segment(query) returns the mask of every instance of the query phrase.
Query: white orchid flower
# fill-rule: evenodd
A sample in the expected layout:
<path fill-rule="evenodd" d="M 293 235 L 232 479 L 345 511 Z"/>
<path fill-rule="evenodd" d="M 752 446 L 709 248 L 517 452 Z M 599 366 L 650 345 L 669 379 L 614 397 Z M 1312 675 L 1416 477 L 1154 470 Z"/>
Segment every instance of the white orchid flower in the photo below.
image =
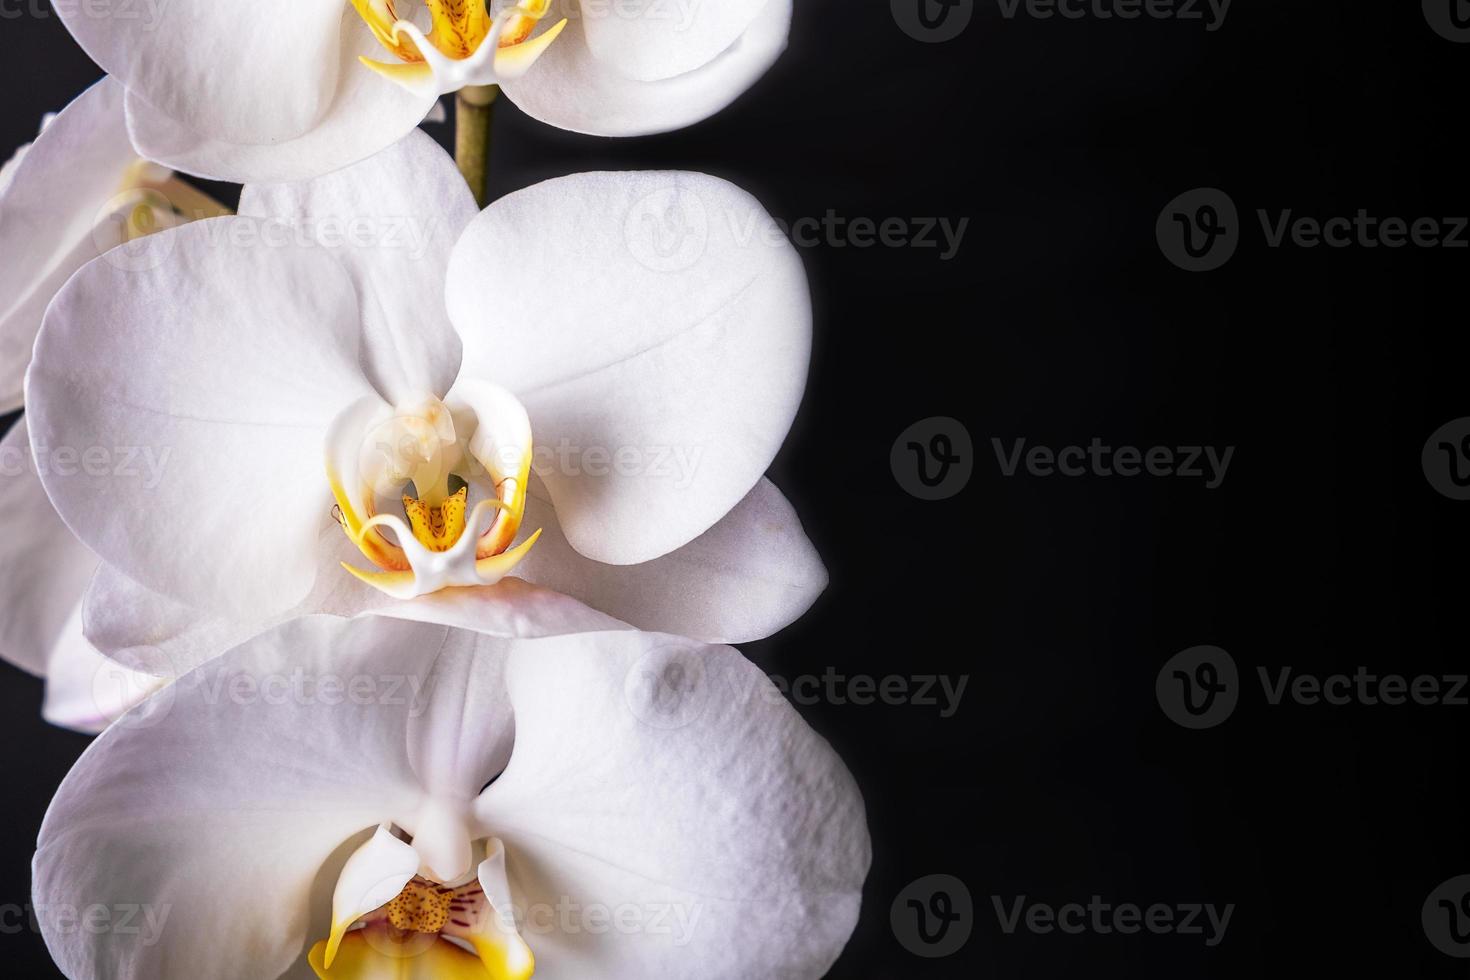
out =
<path fill-rule="evenodd" d="M 22 405 L 22 381 L 46 305 L 70 275 L 105 251 L 192 218 L 220 213 L 219 206 L 177 179 L 166 169 L 141 159 L 128 139 L 123 110 L 123 90 L 115 81 L 103 78 L 58 114 L 48 117 L 36 141 L 21 148 L 0 170 L 0 252 L 6 259 L 0 266 L 0 412 L 11 412 Z"/>
<path fill-rule="evenodd" d="M 36 141 L 21 148 L 0 170 L 0 314 L 0 413 L 22 407 L 24 376 L 46 306 L 64 282 L 85 263 L 117 247 L 113 261 L 128 263 L 142 236 L 218 210 L 218 206 L 137 155 L 129 141 L 124 119 L 122 86 L 105 78 L 45 122 Z M 52 508 L 39 482 L 22 418 L 0 441 L 0 591 L 0 658 L 47 680 L 43 716 L 59 725 L 94 733 L 160 681 L 104 660 L 82 636 L 81 597 L 98 564 L 97 558 L 72 536 Z"/>
<path fill-rule="evenodd" d="M 103 657 L 83 635 L 82 598 L 97 569 L 100 561 L 68 531 L 49 502 L 36 475 L 22 417 L 0 440 L 0 559 L 0 658 L 46 681 L 42 715 L 50 723 L 93 734 L 162 685 L 164 679 Z"/>
<path fill-rule="evenodd" d="M 517 980 L 682 978 L 819 977 L 832 965 L 854 927 L 871 854 L 860 793 L 833 750 L 807 727 L 764 675 L 735 651 L 633 630 L 518 641 L 372 617 L 351 621 L 314 616 L 266 632 L 184 678 L 100 736 L 64 780 L 44 821 L 34 862 L 34 903 L 50 953 L 71 980 L 256 980 L 273 977 Z M 67 909 L 133 909 L 136 929 L 83 929 Z"/>
<path fill-rule="evenodd" d="M 801 401 L 810 348 L 810 303 L 800 259 L 755 200 L 723 180 L 689 173 L 600 173 L 555 179 L 508 196 L 479 214 L 448 156 L 421 132 L 368 161 L 308 184 L 245 188 L 239 216 L 207 220 L 150 237 L 156 260 L 131 269 L 98 260 L 76 274 L 49 308 L 29 374 L 29 427 L 39 455 L 100 446 L 133 468 L 43 468 L 42 482 L 65 522 L 105 563 L 90 587 L 84 626 L 98 648 L 150 672 L 181 672 L 206 648 L 216 653 L 281 619 L 323 611 L 349 617 L 370 609 L 479 629 L 502 608 L 548 601 L 507 574 L 577 598 L 622 622 L 713 642 L 740 642 L 768 635 L 802 614 L 826 584 L 825 571 L 790 505 L 762 475 L 779 448 Z"/>
<path fill-rule="evenodd" d="M 517 0 L 315 0 L 307 4 L 275 0 L 247 4 L 173 0 L 144 14 L 132 0 L 96 0 L 58 7 L 63 22 L 91 57 L 126 86 L 129 127 L 136 145 L 150 158 L 191 174 L 238 182 L 302 180 L 344 167 L 395 143 L 421 121 L 440 94 L 495 83 L 529 114 L 556 127 L 603 135 L 634 135 L 680 128 L 718 112 L 758 79 L 785 48 L 792 0 Z"/>

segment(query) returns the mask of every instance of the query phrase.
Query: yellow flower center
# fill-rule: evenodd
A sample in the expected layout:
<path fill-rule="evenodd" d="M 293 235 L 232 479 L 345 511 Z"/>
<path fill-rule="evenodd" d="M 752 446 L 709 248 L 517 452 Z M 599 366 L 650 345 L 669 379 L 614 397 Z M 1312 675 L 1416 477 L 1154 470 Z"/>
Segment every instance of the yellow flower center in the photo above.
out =
<path fill-rule="evenodd" d="M 463 60 L 475 53 L 490 34 L 493 23 L 485 0 L 424 0 L 432 25 L 424 37 L 441 55 L 456 60 Z M 426 59 L 415 42 L 396 26 L 402 21 L 396 0 L 352 0 L 353 5 L 381 44 L 404 63 L 421 63 Z M 509 19 L 497 43 L 500 48 L 514 47 L 527 39 L 550 7 L 550 0 L 527 0 L 505 14 Z"/>
<path fill-rule="evenodd" d="M 415 538 L 429 550 L 435 552 L 446 552 L 457 543 L 466 528 L 467 487 L 461 487 L 456 493 L 444 500 L 441 505 L 435 506 L 406 495 L 401 499 Z"/>
<path fill-rule="evenodd" d="M 457 430 L 454 412 L 435 396 L 399 407 L 388 417 L 358 418 L 353 408 L 340 417 L 329 436 L 327 476 L 335 501 L 334 515 L 352 542 L 379 571 L 344 565 L 353 575 L 397 598 L 411 598 L 444 588 L 494 584 L 514 567 L 534 543 L 536 534 L 513 548 L 525 510 L 532 449 L 529 425 L 522 409 L 507 392 L 504 405 L 485 404 L 483 417 L 467 405 L 460 408 L 468 428 L 463 435 Z"/>
<path fill-rule="evenodd" d="M 359 927 L 345 933 L 329 961 L 327 940 L 316 943 L 307 956 L 310 965 L 321 980 L 381 980 L 386 977 L 413 980 L 529 980 L 534 971 L 534 956 L 515 930 L 495 926 L 495 914 L 477 881 L 451 888 L 416 875 L 389 903 L 357 919 Z"/>
<path fill-rule="evenodd" d="M 415 878 L 408 883 L 399 895 L 387 904 L 387 916 L 390 923 L 398 929 L 417 933 L 436 934 L 441 933 L 448 921 L 455 890 L 442 886 L 437 886 L 421 878 Z"/>

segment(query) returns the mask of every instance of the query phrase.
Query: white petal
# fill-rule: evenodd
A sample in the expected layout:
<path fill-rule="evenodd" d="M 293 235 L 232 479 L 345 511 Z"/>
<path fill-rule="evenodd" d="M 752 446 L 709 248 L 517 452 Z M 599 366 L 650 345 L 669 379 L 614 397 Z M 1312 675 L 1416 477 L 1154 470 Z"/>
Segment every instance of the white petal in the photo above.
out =
<path fill-rule="evenodd" d="M 203 664 L 259 632 L 273 621 L 208 612 L 155 592 L 133 581 L 113 566 L 103 562 L 88 588 L 83 605 L 83 633 L 92 645 L 122 667 L 170 680 Z"/>
<path fill-rule="evenodd" d="M 521 908 L 628 909 L 660 917 L 663 928 L 592 930 L 528 930 L 525 936 L 536 956 L 538 980 L 589 976 L 737 978 L 821 976 L 836 958 L 855 925 L 870 853 L 862 800 L 850 776 L 826 742 L 812 732 L 758 669 L 734 651 L 657 634 L 615 633 L 522 642 L 513 651 L 507 674 L 517 726 L 511 766 L 481 795 L 476 807 L 483 827 L 505 841 L 512 889 Z"/>
<path fill-rule="evenodd" d="M 495 585 L 468 589 L 451 589 L 405 602 L 391 603 L 382 607 L 379 614 L 397 618 L 453 626 L 492 636 L 537 637 L 631 628 L 627 624 L 557 592 L 534 585 L 513 577 L 506 577 Z"/>
<path fill-rule="evenodd" d="M 51 304 L 28 377 L 29 421 L 33 443 L 53 464 L 42 468 L 42 480 L 67 525 L 98 555 L 147 587 L 203 608 L 256 615 L 284 611 L 307 595 L 315 575 L 315 541 L 332 518 L 322 462 L 322 436 L 338 408 L 370 391 L 357 365 L 359 320 L 353 288 L 341 266 L 322 250 L 242 235 L 261 232 L 258 221 L 220 217 L 147 237 L 146 263 L 117 249 L 78 272 Z"/>
<path fill-rule="evenodd" d="M 115 80 L 105 78 L 87 90 L 56 117 L 13 167 L 7 166 L 7 180 L 0 192 L 0 253 L 7 257 L 0 265 L 0 413 L 20 407 L 22 379 L 46 305 L 72 272 L 118 241 L 108 217 L 127 170 L 138 158 L 127 138 L 122 107 L 123 89 Z"/>
<path fill-rule="evenodd" d="M 510 725 L 485 723 L 487 719 L 508 719 L 511 711 L 504 680 L 504 657 L 488 656 L 480 659 L 447 657 L 435 670 L 434 712 L 425 711 L 408 720 L 408 741 L 409 761 L 421 784 L 432 794 L 447 796 L 477 791 L 504 769 L 511 755 L 513 729 Z"/>
<path fill-rule="evenodd" d="M 67 530 L 46 496 L 34 466 L 27 436 L 27 417 L 21 417 L 0 441 L 0 566 L 0 657 L 31 673 L 45 677 L 54 651 L 65 634 L 67 625 L 98 565 L 98 559 Z"/>
<path fill-rule="evenodd" d="M 671 78 L 700 68 L 722 53 L 740 38 L 768 5 L 768 0 L 726 0 L 681 4 L 660 0 L 623 0 L 611 8 L 597 0 L 579 0 L 586 44 L 592 55 L 604 64 L 635 80 L 652 81 Z"/>
<path fill-rule="evenodd" d="M 534 637 L 629 628 L 625 624 L 559 593 L 510 577 L 490 587 L 447 590 L 406 602 L 395 601 L 342 570 L 340 562 L 362 560 L 337 526 L 324 531 L 316 586 L 306 600 L 288 612 L 268 619 L 232 618 L 195 609 L 140 586 L 107 564 L 98 569 L 84 605 L 86 634 L 90 642 L 125 667 L 169 678 L 177 677 L 264 630 L 301 616 L 322 613 L 347 618 L 372 613 L 398 619 L 457 627 L 496 637 Z"/>
<path fill-rule="evenodd" d="M 443 397 L 459 372 L 460 344 L 443 306 L 444 271 L 452 248 L 478 209 L 453 160 L 426 134 L 416 129 L 400 142 L 362 162 L 315 180 L 288 184 L 250 184 L 242 190 L 239 214 L 287 219 L 304 228 L 348 267 L 361 297 L 365 336 L 363 350 L 364 371 L 388 402 L 399 405 L 431 395 Z"/>
<path fill-rule="evenodd" d="M 724 5 L 693 3 L 700 19 L 708 17 L 717 30 L 697 32 L 686 48 L 681 41 L 667 40 L 643 53 L 624 49 L 617 61 L 604 61 L 591 47 L 594 39 L 610 59 L 622 32 L 660 30 L 664 28 L 601 26 L 584 17 L 574 20 L 523 77 L 502 81 L 503 92 L 526 114 L 559 128 L 601 136 L 633 136 L 673 130 L 698 122 L 725 108 L 763 75 L 786 47 L 792 14 L 792 0 L 770 0 L 732 44 L 688 71 L 655 81 L 639 80 L 628 71 L 657 76 L 677 65 L 704 58 L 708 47 L 745 14 L 743 2 L 738 16 L 705 13 L 705 8 Z M 603 20 L 617 20 L 617 14 L 603 13 Z M 664 3 L 664 9 L 690 6 Z"/>
<path fill-rule="evenodd" d="M 271 140 L 216 133 L 190 123 L 187 116 L 171 111 L 152 99 L 148 91 L 130 89 L 126 102 L 129 131 L 142 154 L 180 171 L 207 178 L 237 182 L 305 180 L 360 161 L 400 140 L 424 119 L 436 99 L 432 93 L 416 93 L 387 80 L 359 62 L 359 55 L 378 57 L 386 55 L 349 4 L 341 4 L 342 14 L 352 22 L 340 46 L 328 54 L 340 78 L 334 95 L 307 127 L 289 138 Z M 271 103 L 288 101 L 285 96 L 275 94 Z M 332 4 L 321 4 L 320 10 L 335 10 Z M 249 5 L 225 5 L 246 11 Z"/>
<path fill-rule="evenodd" d="M 731 512 L 698 538 L 670 554 L 639 565 L 613 566 L 586 559 L 567 543 L 552 508 L 534 485 L 523 526 L 544 531 L 536 545 L 517 568 L 518 576 L 566 594 L 642 629 L 677 634 L 708 642 L 740 643 L 766 638 L 802 616 L 827 585 L 826 569 L 804 532 L 795 511 L 774 485 L 764 478 Z"/>
<path fill-rule="evenodd" d="M 0 657 L 46 679 L 42 716 L 53 724 L 94 734 L 158 688 L 158 680 L 105 659 L 82 635 L 82 597 L 99 565 L 98 559 L 69 532 L 53 509 L 34 470 L 27 439 L 26 419 L 22 416 L 0 442 L 0 541 L 5 542 L 0 561 Z"/>
<path fill-rule="evenodd" d="M 302 4 L 286 0 L 259 0 L 250 4 L 218 3 L 211 0 L 171 0 L 166 4 L 138 4 L 130 0 L 96 0 L 82 4 L 59 4 L 57 10 L 69 31 L 94 60 L 131 90 L 194 131 L 235 142 L 284 141 L 305 132 L 326 109 L 337 86 L 338 63 L 345 19 L 343 10 L 331 3 Z"/>
<path fill-rule="evenodd" d="M 536 471 L 548 488 L 567 538 L 580 553 L 603 562 L 632 565 L 672 552 L 707 530 L 754 488 L 784 439 L 801 399 L 810 350 L 810 302 L 801 261 L 758 202 L 726 181 L 696 173 L 588 173 L 551 180 L 500 199 L 471 223 L 451 258 L 448 282 L 449 315 L 463 338 L 465 376 L 492 380 L 513 391 L 529 411 L 536 448 Z"/>
<path fill-rule="evenodd" d="M 150 724 L 129 724 L 132 714 L 100 736 L 64 781 L 43 824 L 34 865 L 34 890 L 46 942 L 63 973 L 78 980 L 195 980 L 251 980 L 278 976 L 328 933 L 332 891 L 347 858 L 370 830 L 390 820 L 412 833 L 426 794 L 410 763 L 410 732 L 450 736 L 461 725 L 485 739 L 509 731 L 510 717 L 456 718 L 460 698 L 451 682 L 497 684 L 501 642 L 462 632 L 371 617 L 349 622 L 316 616 L 294 621 L 250 641 L 171 686 Z M 137 905 L 167 917 L 162 932 L 150 938 L 115 930 L 96 935 L 64 925 L 59 909 Z M 456 798 L 468 801 L 479 788 L 479 765 L 467 766 Z M 414 729 L 414 714 L 436 721 Z"/>
<path fill-rule="evenodd" d="M 143 701 L 162 687 L 165 681 L 161 678 L 131 670 L 99 653 L 82 635 L 82 605 L 79 600 L 50 656 L 42 715 L 50 723 L 89 734 L 99 733 L 130 709 Z"/>

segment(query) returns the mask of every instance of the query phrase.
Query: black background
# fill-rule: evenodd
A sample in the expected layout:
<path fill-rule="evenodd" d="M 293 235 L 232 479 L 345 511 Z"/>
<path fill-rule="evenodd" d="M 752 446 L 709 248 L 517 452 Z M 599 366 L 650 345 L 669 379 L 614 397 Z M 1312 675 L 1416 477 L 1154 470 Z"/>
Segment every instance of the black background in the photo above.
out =
<path fill-rule="evenodd" d="M 503 103 L 496 120 L 492 189 L 497 194 L 578 169 L 659 167 L 709 170 L 747 186 L 779 217 L 971 218 L 959 255 L 943 262 L 934 248 L 805 248 L 816 306 L 816 346 L 806 403 L 772 475 L 795 503 L 831 571 L 832 586 L 803 621 L 746 651 L 774 674 L 969 675 L 963 701 L 949 719 L 932 706 L 817 702 L 801 711 L 840 750 L 865 792 L 876 852 L 861 922 L 833 977 L 1232 977 L 1357 969 L 1369 975 L 1464 976 L 1465 966 L 1432 948 L 1419 925 L 1421 903 L 1440 881 L 1470 871 L 1460 790 L 1465 707 L 1267 705 L 1255 671 L 1464 673 L 1466 507 L 1434 492 L 1421 472 L 1420 447 L 1439 424 L 1467 414 L 1463 249 L 1268 248 L 1254 211 L 1413 217 L 1468 215 L 1460 106 L 1470 51 L 1431 32 L 1418 5 L 1236 1 L 1218 32 L 1197 21 L 1002 18 L 995 0 L 982 0 L 960 39 L 930 46 L 903 34 L 884 0 L 799 0 L 791 49 L 767 78 L 732 109 L 686 132 L 625 142 L 578 137 L 538 125 Z M 30 851 L 49 795 L 86 741 L 39 721 L 40 682 L 3 669 L 0 905 L 27 902 Z M 1219 490 L 1192 479 L 1002 476 L 990 439 L 1060 447 L 1096 437 L 1112 445 L 1237 447 Z M 29 139 L 43 110 L 57 109 L 98 75 L 52 15 L 3 20 L 3 148 Z M 1207 949 L 1201 936 L 1004 933 L 991 900 L 1236 904 L 1224 942 Z M 1245 240 L 1222 270 L 1190 275 L 1166 262 L 1154 238 L 1155 217 L 1173 196 L 1200 185 L 1224 188 L 1240 208 Z M 1166 719 L 1154 697 L 1155 674 L 1174 652 L 1205 642 L 1231 651 L 1245 680 L 1240 707 L 1220 728 L 1189 732 Z M 924 503 L 902 492 L 889 469 L 889 448 L 906 425 L 936 414 L 961 419 L 975 441 L 975 477 L 956 498 Z M 889 928 L 889 904 L 908 882 L 934 872 L 958 876 L 974 896 L 973 934 L 961 952 L 939 960 L 912 956 Z M 8 976 L 54 976 L 39 935 L 0 934 Z"/>

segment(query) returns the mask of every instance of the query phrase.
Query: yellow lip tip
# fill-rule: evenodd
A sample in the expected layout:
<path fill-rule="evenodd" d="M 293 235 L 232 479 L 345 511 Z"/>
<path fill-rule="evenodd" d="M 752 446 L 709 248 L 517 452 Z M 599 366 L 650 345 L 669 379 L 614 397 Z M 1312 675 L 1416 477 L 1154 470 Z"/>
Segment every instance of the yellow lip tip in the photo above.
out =
<path fill-rule="evenodd" d="M 342 940 L 345 934 L 345 929 L 334 926 L 328 940 L 322 957 L 324 969 L 329 970 L 339 951 Z"/>
<path fill-rule="evenodd" d="M 341 567 L 366 584 L 372 585 L 371 573 L 361 569 L 345 561 L 340 563 Z"/>
<path fill-rule="evenodd" d="M 309 952 L 307 959 L 313 971 L 320 980 L 328 980 L 328 971 L 330 967 L 330 960 L 324 958 L 324 951 L 328 944 L 324 941 L 318 941 Z"/>

